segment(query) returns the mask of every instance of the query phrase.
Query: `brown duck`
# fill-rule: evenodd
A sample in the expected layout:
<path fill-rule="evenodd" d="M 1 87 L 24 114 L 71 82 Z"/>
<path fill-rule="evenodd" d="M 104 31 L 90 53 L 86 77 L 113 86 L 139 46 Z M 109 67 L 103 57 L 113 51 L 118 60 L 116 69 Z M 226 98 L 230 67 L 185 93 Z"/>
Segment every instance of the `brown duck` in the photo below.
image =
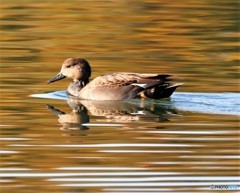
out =
<path fill-rule="evenodd" d="M 47 82 L 50 83 L 60 80 L 66 77 L 74 79 L 73 81 L 69 86 L 67 90 L 69 94 L 81 99 L 98 100 L 119 100 L 135 98 L 141 97 L 157 99 L 170 97 L 177 87 L 183 83 L 171 83 L 172 78 L 169 77 L 172 75 L 164 74 L 151 74 L 131 73 L 123 72 L 107 74 L 97 77 L 90 82 L 89 81 L 91 74 L 91 68 L 89 64 L 85 59 L 79 58 L 68 58 L 63 62 L 61 70 L 57 75 Z"/>

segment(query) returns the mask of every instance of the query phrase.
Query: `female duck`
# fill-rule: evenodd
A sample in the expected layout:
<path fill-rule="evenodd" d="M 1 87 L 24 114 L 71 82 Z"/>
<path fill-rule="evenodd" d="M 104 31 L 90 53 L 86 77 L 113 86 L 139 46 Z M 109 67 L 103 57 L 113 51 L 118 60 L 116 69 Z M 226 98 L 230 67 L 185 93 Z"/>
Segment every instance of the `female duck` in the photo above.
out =
<path fill-rule="evenodd" d="M 108 74 L 103 75 L 96 78 L 89 82 L 89 79 L 91 75 L 91 68 L 89 64 L 85 59 L 79 58 L 68 58 L 63 62 L 61 70 L 57 75 L 47 82 L 50 83 L 60 80 L 66 77 L 74 79 L 73 81 L 69 86 L 67 90 L 69 94 L 82 99 L 97 100 L 120 100 L 141 97 L 145 97 L 157 99 L 170 97 L 177 87 L 181 85 L 181 83 L 174 84 L 169 82 L 172 79 L 168 78 L 172 75 L 162 74 L 151 74 L 129 73 L 124 72 Z"/>

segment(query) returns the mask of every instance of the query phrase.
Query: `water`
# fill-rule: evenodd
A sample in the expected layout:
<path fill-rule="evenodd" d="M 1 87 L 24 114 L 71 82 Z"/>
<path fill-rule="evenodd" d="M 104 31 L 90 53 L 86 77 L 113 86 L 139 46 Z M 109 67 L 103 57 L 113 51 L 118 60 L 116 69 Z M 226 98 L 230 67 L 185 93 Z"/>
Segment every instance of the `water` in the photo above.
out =
<path fill-rule="evenodd" d="M 173 1 L 144 0 L 140 1 L 94 1 L 50 1 L 33 2 L 29 0 L 19 1 L 15 0 L 9 1 L 1 0 L 1 94 L 0 123 L 1 131 L 0 192 L 37 192 L 122 192 L 212 192 L 216 185 L 229 185 L 230 190 L 221 190 L 221 192 L 237 192 L 236 185 L 240 186 L 239 169 L 239 82 L 238 68 L 239 64 L 238 33 L 239 22 L 237 2 L 232 0 L 193 1 L 195 0 Z M 184 83 L 170 99 L 156 100 L 134 100 L 111 102 L 82 101 L 70 99 L 65 91 L 70 80 L 63 80 L 47 86 L 46 81 L 57 73 L 63 60 L 69 57 L 84 57 L 90 62 L 93 70 L 93 77 L 106 73 L 123 71 L 131 72 L 168 73 L 182 78 Z"/>
<path fill-rule="evenodd" d="M 139 103 L 143 103 L 145 104 L 150 103 L 154 105 L 158 105 L 159 107 L 164 106 L 171 106 L 171 108 L 187 111 L 194 112 L 198 112 L 210 114 L 217 114 L 236 115 L 240 115 L 240 103 L 238 99 L 240 95 L 239 93 L 200 93 L 180 92 L 176 92 L 171 96 L 171 100 L 159 100 L 161 101 L 153 100 L 147 100 L 149 99 L 141 100 L 127 100 L 123 101 L 111 102 L 109 103 L 124 103 L 128 102 L 130 104 L 134 102 L 134 104 Z M 69 97 L 65 89 L 62 91 L 57 91 L 45 94 L 35 94 L 30 96 L 40 98 L 57 99 L 64 100 L 69 100 Z M 102 105 L 108 106 L 104 100 Z M 83 105 L 87 102 L 82 101 Z"/>

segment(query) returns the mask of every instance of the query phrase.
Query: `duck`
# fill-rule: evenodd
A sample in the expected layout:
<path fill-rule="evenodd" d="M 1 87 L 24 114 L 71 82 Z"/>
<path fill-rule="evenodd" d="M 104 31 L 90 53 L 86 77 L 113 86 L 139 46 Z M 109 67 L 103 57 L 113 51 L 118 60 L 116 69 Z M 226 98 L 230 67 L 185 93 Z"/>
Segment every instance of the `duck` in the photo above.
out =
<path fill-rule="evenodd" d="M 97 77 L 90 81 L 91 73 L 91 69 L 90 65 L 88 61 L 82 58 L 67 58 L 63 63 L 60 72 L 55 76 L 47 81 L 48 84 L 58 81 L 67 77 L 73 79 L 73 80 L 68 87 L 67 91 L 70 96 L 76 97 L 80 99 L 93 100 L 111 100 L 121 100 L 137 98 L 146 98 L 157 99 L 166 98 L 170 97 L 177 87 L 178 87 L 184 83 L 172 83 L 172 75 L 166 74 L 141 73 L 121 72 L 105 74 Z"/>

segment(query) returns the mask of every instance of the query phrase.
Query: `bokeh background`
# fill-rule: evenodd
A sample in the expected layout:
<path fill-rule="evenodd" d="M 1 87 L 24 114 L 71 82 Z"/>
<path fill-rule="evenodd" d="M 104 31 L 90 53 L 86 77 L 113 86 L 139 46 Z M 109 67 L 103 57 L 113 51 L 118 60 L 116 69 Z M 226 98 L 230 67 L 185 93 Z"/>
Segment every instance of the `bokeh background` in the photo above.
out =
<path fill-rule="evenodd" d="M 141 1 L 130 0 L 116 1 L 73 0 L 69 1 L 32 1 L 28 0 L 16 1 L 12 0 L 8 1 L 1 0 L 1 74 L 5 81 L 15 81 L 14 87 L 20 88 L 23 83 L 32 85 L 34 90 L 43 88 L 44 81 L 58 71 L 63 60 L 70 57 L 83 57 L 91 63 L 94 72 L 93 76 L 97 76 L 103 73 L 119 71 L 127 71 L 169 73 L 175 74 L 180 77 L 184 78 L 186 83 L 181 91 L 202 92 L 233 92 L 239 90 L 238 77 L 239 65 L 239 25 L 238 2 L 233 0 L 203 0 L 199 1 L 191 0 L 180 1 L 176 0 L 168 1 L 145 0 Z"/>

